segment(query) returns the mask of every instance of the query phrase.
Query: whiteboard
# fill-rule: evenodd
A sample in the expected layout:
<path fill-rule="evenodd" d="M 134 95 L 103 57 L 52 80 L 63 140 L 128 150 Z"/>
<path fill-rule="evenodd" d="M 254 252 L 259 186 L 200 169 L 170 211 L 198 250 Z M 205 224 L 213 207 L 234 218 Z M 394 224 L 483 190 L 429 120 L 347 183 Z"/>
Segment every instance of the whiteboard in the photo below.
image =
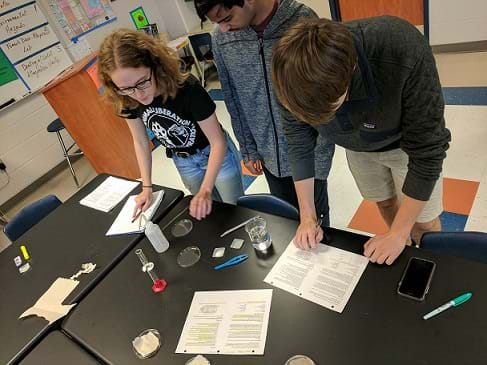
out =
<path fill-rule="evenodd" d="M 487 27 L 486 23 L 487 5 L 487 0 L 468 0 L 460 2 L 455 0 L 429 0 L 429 28 L 430 34 L 429 36 L 431 45 L 443 45 L 461 43 L 477 42 L 487 40 Z"/>
<path fill-rule="evenodd" d="M 0 17 L 0 40 L 3 41 L 18 35 L 43 23 L 46 23 L 46 19 L 37 5 L 34 3 L 8 12 Z"/>
<path fill-rule="evenodd" d="M 35 0 L 0 0 L 0 50 L 5 56 L 7 61 L 4 66 L 15 71 L 18 79 L 5 83 L 9 79 L 4 79 L 4 84 L 0 86 L 1 97 L 0 103 L 11 98 L 17 100 L 42 87 L 71 65 L 72 61 L 49 24 Z"/>
<path fill-rule="evenodd" d="M 29 58 L 22 62 L 15 65 L 16 70 L 19 72 L 24 81 L 28 84 L 31 89 L 36 90 L 40 88 L 49 82 L 61 72 L 67 68 L 72 64 L 71 60 L 62 46 L 59 43 L 58 45 L 50 48 L 34 56 Z"/>
<path fill-rule="evenodd" d="M 14 8 L 18 6 L 18 1 L 4 0 L 0 0 L 0 14 L 1 14 L 5 13 Z"/>
<path fill-rule="evenodd" d="M 19 99 L 23 97 L 28 91 L 24 83 L 19 79 L 18 79 L 4 85 L 0 87 L 1 92 L 0 97 L 0 105 L 5 103 L 12 98 Z"/>
<path fill-rule="evenodd" d="M 2 44 L 1 48 L 12 63 L 16 63 L 33 54 L 48 47 L 59 43 L 59 41 L 52 29 L 50 25 L 46 24 L 31 31 L 8 41 Z"/>

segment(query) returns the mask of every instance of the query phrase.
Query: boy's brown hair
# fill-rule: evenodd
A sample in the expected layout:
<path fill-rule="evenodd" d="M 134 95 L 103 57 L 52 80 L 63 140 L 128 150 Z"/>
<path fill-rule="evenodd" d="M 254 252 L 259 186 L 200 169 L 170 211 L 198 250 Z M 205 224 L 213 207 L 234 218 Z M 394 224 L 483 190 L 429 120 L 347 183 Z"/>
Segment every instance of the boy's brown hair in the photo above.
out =
<path fill-rule="evenodd" d="M 274 47 L 272 59 L 272 79 L 277 97 L 282 104 L 287 109 L 299 119 L 310 124 L 326 123 L 333 119 L 337 106 L 338 99 L 347 92 L 356 63 L 356 52 L 351 31 L 343 24 L 325 19 L 306 19 L 298 22 L 286 32 Z"/>
<path fill-rule="evenodd" d="M 180 72 L 181 61 L 176 54 L 159 40 L 141 31 L 126 29 L 121 29 L 112 33 L 105 38 L 97 54 L 98 68 L 98 76 L 104 87 L 103 98 L 112 105 L 116 114 L 121 115 L 122 109 L 132 109 L 138 107 L 138 102 L 126 95 L 120 95 L 116 92 L 117 88 L 110 76 L 113 71 L 118 68 L 128 68 L 149 67 L 153 73 L 153 81 L 164 102 L 169 98 L 175 97 L 178 90 L 182 85 L 187 77 L 186 73 Z"/>

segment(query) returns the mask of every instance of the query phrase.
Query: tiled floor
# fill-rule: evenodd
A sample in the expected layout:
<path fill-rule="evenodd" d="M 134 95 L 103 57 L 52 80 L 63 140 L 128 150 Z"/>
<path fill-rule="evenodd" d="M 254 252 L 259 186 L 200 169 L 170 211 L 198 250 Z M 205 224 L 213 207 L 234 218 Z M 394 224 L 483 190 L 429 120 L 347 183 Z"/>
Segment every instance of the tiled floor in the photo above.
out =
<path fill-rule="evenodd" d="M 462 227 L 466 230 L 487 231 L 487 143 L 487 104 L 474 106 L 464 105 L 447 106 L 445 113 L 446 122 L 452 133 L 452 142 L 444 166 L 445 188 L 444 200 L 446 213 L 442 223 L 448 228 Z M 329 178 L 329 194 L 332 226 L 343 229 L 358 230 L 366 234 L 377 233 L 385 228 L 376 207 L 368 202 L 364 202 L 357 189 L 347 166 L 343 148 L 337 148 Z M 454 87 L 487 86 L 487 52 L 479 53 L 443 54 L 435 55 L 443 87 Z M 56 194 L 62 200 L 66 200 L 77 190 L 68 170 L 64 170 L 34 192 L 6 213 L 11 217 L 26 204 L 50 193 Z M 176 188 L 186 191 L 171 161 L 165 158 L 163 147 L 158 147 L 153 153 L 153 183 Z M 94 177 L 95 173 L 87 161 L 83 158 L 75 163 L 75 168 L 83 184 Z M 217 101 L 217 114 L 222 125 L 233 136 L 228 113 L 223 102 Z M 268 192 L 268 187 L 263 177 L 259 175 L 245 192 L 250 193 Z M 0 250 L 9 243 L 2 233 L 0 237 Z M 219 89 L 219 82 L 211 82 L 208 89 Z"/>
<path fill-rule="evenodd" d="M 485 95 L 487 84 L 487 52 L 479 53 L 452 53 L 435 55 L 443 88 L 480 87 L 473 91 L 482 93 L 482 105 L 478 105 L 478 98 L 472 96 L 472 103 L 477 105 L 468 105 L 468 99 L 460 98 L 462 102 L 457 102 L 459 98 L 446 97 L 452 94 L 445 95 L 446 103 L 466 105 L 447 105 L 445 111 L 446 124 L 452 134 L 452 141 L 443 167 L 444 181 L 444 212 L 441 218 L 444 230 L 473 230 L 487 232 L 487 147 L 484 142 L 487 137 L 487 104 Z M 353 202 L 349 199 L 347 204 L 353 212 L 347 227 L 375 234 L 384 232 L 386 228 L 375 205 L 359 198 L 359 202 Z M 347 220 L 347 216 L 341 216 L 340 225 Z M 337 154 L 333 163 L 337 164 Z M 351 208 L 355 205 L 356 209 Z"/>

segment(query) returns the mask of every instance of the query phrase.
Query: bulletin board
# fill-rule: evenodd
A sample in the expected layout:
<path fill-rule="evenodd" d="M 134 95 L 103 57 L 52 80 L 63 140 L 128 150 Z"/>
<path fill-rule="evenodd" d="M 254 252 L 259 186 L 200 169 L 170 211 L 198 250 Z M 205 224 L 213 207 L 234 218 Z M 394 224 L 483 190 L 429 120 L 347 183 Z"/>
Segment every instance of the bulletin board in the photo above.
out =
<path fill-rule="evenodd" d="M 42 0 L 43 4 L 46 4 L 53 17 L 69 40 L 76 43 L 78 38 L 89 32 L 94 30 L 99 27 L 116 20 L 115 15 L 111 7 L 109 0 Z"/>
<path fill-rule="evenodd" d="M 0 6 L 0 105 L 20 99 L 31 92 L 39 89 L 73 63 L 47 21 L 44 15 L 37 5 L 35 1 L 15 0 L 1 0 Z"/>

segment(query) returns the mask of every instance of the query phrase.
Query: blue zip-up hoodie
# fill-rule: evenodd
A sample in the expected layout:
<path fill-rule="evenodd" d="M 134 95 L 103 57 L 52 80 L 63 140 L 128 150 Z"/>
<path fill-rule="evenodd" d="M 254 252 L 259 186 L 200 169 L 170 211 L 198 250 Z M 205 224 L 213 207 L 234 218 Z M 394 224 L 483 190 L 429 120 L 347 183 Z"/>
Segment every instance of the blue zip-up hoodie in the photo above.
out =
<path fill-rule="evenodd" d="M 213 52 L 219 75 L 226 105 L 231 117 L 233 129 L 240 146 L 240 151 L 245 162 L 252 160 L 261 159 L 272 174 L 278 177 L 284 177 L 291 176 L 287 143 L 281 124 L 283 109 L 276 99 L 271 81 L 271 59 L 273 46 L 291 26 L 295 24 L 301 17 L 317 17 L 313 10 L 293 0 L 281 0 L 277 10 L 264 32 L 263 38 L 259 40 L 256 32 L 250 27 L 236 31 L 222 32 L 217 28 L 213 35 Z M 334 144 L 327 142 L 323 136 L 318 136 L 315 149 L 315 177 L 319 179 L 326 179 L 330 169 L 334 148 Z"/>

